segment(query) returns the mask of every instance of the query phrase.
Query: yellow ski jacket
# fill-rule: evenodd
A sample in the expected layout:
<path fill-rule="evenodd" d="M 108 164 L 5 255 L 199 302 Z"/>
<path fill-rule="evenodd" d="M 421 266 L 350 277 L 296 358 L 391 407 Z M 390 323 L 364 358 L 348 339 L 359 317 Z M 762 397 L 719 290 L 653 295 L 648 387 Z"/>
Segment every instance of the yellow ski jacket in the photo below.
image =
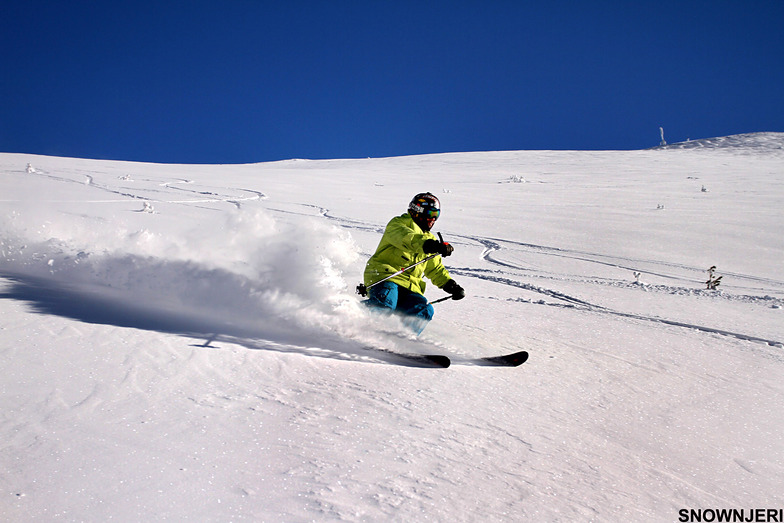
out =
<path fill-rule="evenodd" d="M 438 240 L 433 234 L 422 230 L 407 212 L 392 219 L 387 225 L 378 247 L 367 263 L 364 273 L 364 282 L 367 287 L 404 268 L 424 259 L 431 254 L 425 254 L 423 250 L 423 243 L 429 239 Z M 422 276 L 429 278 L 433 284 L 440 288 L 448 282 L 451 278 L 439 255 L 394 277 L 389 280 L 419 294 L 424 294 L 426 285 Z"/>

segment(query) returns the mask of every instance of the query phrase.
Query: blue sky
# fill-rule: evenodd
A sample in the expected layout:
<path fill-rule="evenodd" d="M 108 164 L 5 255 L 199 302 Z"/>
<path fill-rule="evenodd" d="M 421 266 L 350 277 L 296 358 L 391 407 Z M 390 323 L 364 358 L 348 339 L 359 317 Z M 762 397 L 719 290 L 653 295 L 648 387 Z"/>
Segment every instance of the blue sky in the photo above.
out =
<path fill-rule="evenodd" d="M 784 1 L 559 1 L 360 1 L 146 0 L 105 2 L 8 0 L 0 8 L 0 151 L 64 156 L 173 163 L 242 163 L 297 158 L 359 158 L 461 151 L 537 149 L 638 149 L 657 145 L 661 125 L 669 142 L 757 131 L 784 131 Z"/>

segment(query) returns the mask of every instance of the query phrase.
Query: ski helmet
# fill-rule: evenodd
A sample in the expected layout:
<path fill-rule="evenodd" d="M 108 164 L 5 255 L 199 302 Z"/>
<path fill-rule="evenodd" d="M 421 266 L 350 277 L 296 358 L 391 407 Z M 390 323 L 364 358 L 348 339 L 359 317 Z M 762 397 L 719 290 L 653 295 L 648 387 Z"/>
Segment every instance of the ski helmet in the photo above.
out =
<path fill-rule="evenodd" d="M 427 219 L 437 219 L 440 214 L 440 202 L 436 196 L 429 192 L 417 194 L 411 201 L 409 205 L 409 213 L 417 224 L 424 230 L 429 230 L 427 223 Z"/>

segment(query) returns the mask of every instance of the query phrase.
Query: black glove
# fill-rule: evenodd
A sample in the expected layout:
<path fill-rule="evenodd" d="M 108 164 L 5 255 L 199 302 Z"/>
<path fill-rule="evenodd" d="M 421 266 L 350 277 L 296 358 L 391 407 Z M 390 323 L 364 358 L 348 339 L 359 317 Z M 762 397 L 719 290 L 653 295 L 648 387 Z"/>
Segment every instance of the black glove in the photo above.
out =
<path fill-rule="evenodd" d="M 446 292 L 452 295 L 452 300 L 459 300 L 465 298 L 465 290 L 454 281 L 450 279 L 442 288 Z"/>
<path fill-rule="evenodd" d="M 436 240 L 432 239 L 427 239 L 423 244 L 423 249 L 424 253 L 428 254 L 432 253 L 439 254 L 445 257 L 451 255 L 455 248 L 448 243 L 444 242 L 440 242 Z"/>

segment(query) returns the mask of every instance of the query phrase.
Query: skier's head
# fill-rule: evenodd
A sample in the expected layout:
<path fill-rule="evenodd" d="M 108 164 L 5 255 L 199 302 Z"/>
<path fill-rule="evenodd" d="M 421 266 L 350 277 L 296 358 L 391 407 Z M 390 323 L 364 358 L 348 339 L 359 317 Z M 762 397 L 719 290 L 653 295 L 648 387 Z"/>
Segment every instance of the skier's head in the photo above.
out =
<path fill-rule="evenodd" d="M 409 205 L 409 213 L 412 217 L 415 223 L 424 231 L 430 231 L 440 214 L 440 202 L 436 196 L 429 192 L 417 194 L 411 201 Z"/>

